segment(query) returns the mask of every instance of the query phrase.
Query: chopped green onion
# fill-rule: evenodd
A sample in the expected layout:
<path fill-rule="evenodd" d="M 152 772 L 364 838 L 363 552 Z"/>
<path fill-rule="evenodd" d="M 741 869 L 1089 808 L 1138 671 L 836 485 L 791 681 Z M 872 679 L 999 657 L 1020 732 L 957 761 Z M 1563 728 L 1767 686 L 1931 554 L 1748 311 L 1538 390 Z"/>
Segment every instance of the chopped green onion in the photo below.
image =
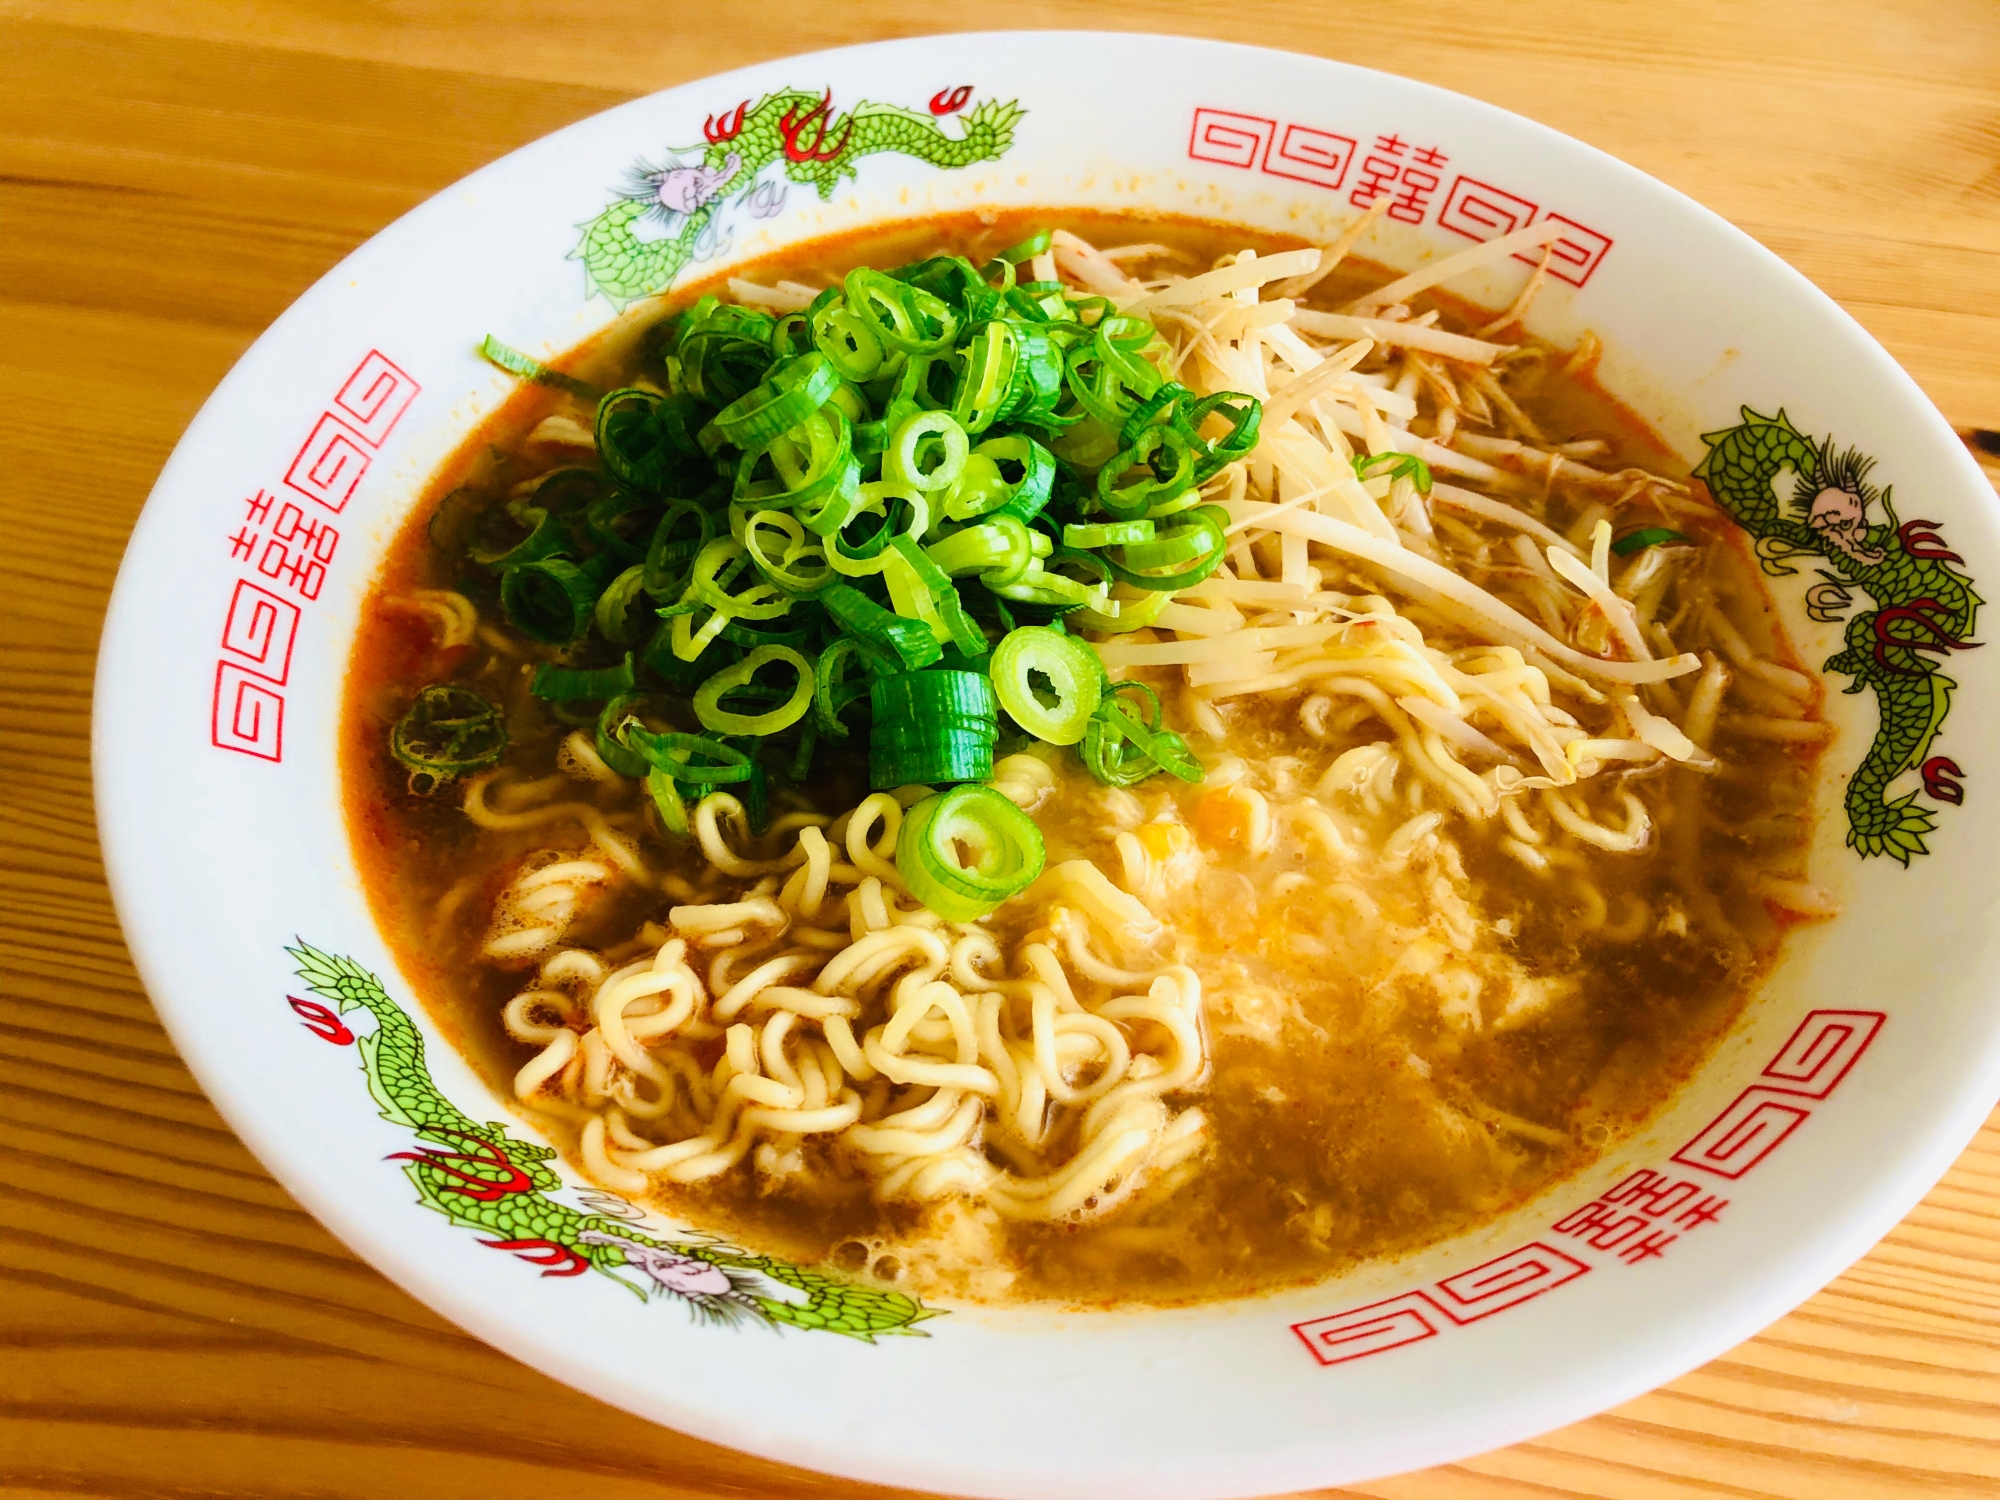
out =
<path fill-rule="evenodd" d="M 1139 518 L 1162 504 L 1171 504 L 1193 488 L 1195 456 L 1186 436 L 1171 426 L 1144 427 L 1133 444 L 1119 452 L 1097 472 L 1096 493 L 1099 504 L 1117 519 Z"/>
<path fill-rule="evenodd" d="M 850 730 L 841 718 L 844 713 L 853 703 L 869 698 L 870 690 L 867 682 L 847 683 L 846 672 L 849 664 L 861 659 L 862 646 L 851 636 L 841 636 L 821 652 L 815 667 L 814 723 L 821 733 L 837 738 L 845 738 Z"/>
<path fill-rule="evenodd" d="M 863 647 L 886 657 L 906 671 L 913 671 L 937 661 L 942 651 L 934 633 L 918 621 L 909 620 L 881 606 L 850 585 L 836 584 L 819 597 L 834 623 Z"/>
<path fill-rule="evenodd" d="M 629 692 L 612 698 L 605 703 L 597 718 L 595 733 L 595 748 L 600 758 L 618 774 L 629 777 L 641 777 L 647 773 L 648 763 L 642 755 L 626 746 L 616 738 L 615 731 L 645 697 L 643 693 Z"/>
<path fill-rule="evenodd" d="M 644 587 L 656 599 L 679 595 L 685 586 L 694 558 L 716 535 L 715 519 L 711 513 L 689 499 L 670 502 L 657 525 L 645 560 Z M 687 534 L 690 522 L 694 528 L 693 535 Z"/>
<path fill-rule="evenodd" d="M 1082 549 L 1150 542 L 1154 536 L 1154 521 L 1142 518 L 1117 522 L 1067 525 L 1063 528 L 1062 540 L 1063 546 Z"/>
<path fill-rule="evenodd" d="M 1086 766 L 1098 779 L 1116 787 L 1130 787 L 1163 769 L 1188 783 L 1203 779 L 1203 769 L 1179 735 L 1162 727 L 1158 693 L 1144 683 L 1120 682 L 1104 695 L 1083 736 L 1082 753 Z M 1119 701 L 1121 696 L 1134 691 L 1144 694 L 1148 707 L 1137 716 Z"/>
<path fill-rule="evenodd" d="M 507 748 L 508 732 L 504 717 L 496 706 L 472 690 L 453 682 L 425 687 L 391 729 L 390 750 L 396 760 L 412 771 L 412 790 L 428 792 L 443 780 L 496 763 Z"/>
<path fill-rule="evenodd" d="M 1381 476 L 1383 470 L 1392 482 L 1397 479 L 1410 479 L 1419 494 L 1428 495 L 1432 488 L 1432 476 L 1428 465 L 1415 455 L 1398 451 L 1390 451 L 1372 455 L 1355 454 L 1351 461 L 1357 477 L 1364 479 Z"/>
<path fill-rule="evenodd" d="M 572 547 L 568 530 L 559 519 L 542 507 L 523 502 L 505 507 L 500 513 L 525 529 L 525 534 L 510 542 L 475 543 L 467 549 L 467 557 L 477 566 L 499 571 L 566 552 Z M 489 518 L 488 532 L 498 519 L 497 515 Z"/>
<path fill-rule="evenodd" d="M 1635 531 L 1611 543 L 1611 551 L 1618 556 L 1627 556 L 1649 547 L 1675 544 L 1694 545 L 1692 539 L 1677 531 L 1662 527 L 1652 527 Z"/>
<path fill-rule="evenodd" d="M 691 442 L 683 445 L 684 425 L 672 419 L 687 406 L 687 397 L 664 397 L 643 388 L 629 387 L 608 393 L 599 403 L 595 423 L 595 439 L 599 457 L 615 480 L 643 491 L 658 492 L 669 486 L 678 471 L 698 455 Z"/>
<path fill-rule="evenodd" d="M 976 781 L 989 774 L 1001 709 L 1050 743 L 1073 744 L 1094 772 L 1123 784 L 1162 769 L 1199 776 L 1199 766 L 1133 687 L 1106 694 L 1095 652 L 1061 628 L 1130 631 L 1154 622 L 1175 592 L 1209 575 L 1224 556 L 1222 510 L 1201 503 L 1204 482 L 1255 448 L 1262 405 L 1241 393 L 1199 397 L 1163 375 L 1164 344 L 1151 321 L 1018 267 L 1048 251 L 1053 238 L 1040 232 L 980 268 L 949 254 L 889 270 L 859 267 L 800 311 L 779 316 L 709 296 L 653 325 L 641 344 L 645 381 L 603 394 L 491 339 L 482 352 L 513 373 L 595 399 L 596 464 L 558 469 L 522 485 L 500 466 L 441 503 L 430 530 L 438 549 L 499 575 L 500 609 L 526 637 L 603 666 L 540 665 L 529 687 L 553 721 L 595 727 L 600 757 L 620 775 L 644 776 L 667 829 L 686 830 L 686 797 L 736 784 L 756 825 L 766 804 L 763 746 L 775 734 L 796 734 L 780 762 L 804 777 L 819 745 L 868 724 L 871 780 L 882 786 Z M 687 698 L 709 737 L 660 735 L 632 715 L 643 704 L 657 724 Z M 1357 472 L 1429 481 L 1408 455 L 1357 460 Z"/>
<path fill-rule="evenodd" d="M 747 519 L 740 539 L 746 554 L 761 575 L 772 585 L 793 596 L 812 596 L 838 580 L 838 574 L 827 560 L 825 548 L 817 539 L 809 540 L 807 532 L 794 516 L 781 511 L 759 510 Z M 764 532 L 775 532 L 784 538 L 782 553 L 774 558 L 767 550 Z"/>
<path fill-rule="evenodd" d="M 662 825 L 669 834 L 678 837 L 686 837 L 690 831 L 685 805 L 685 800 L 678 785 L 667 772 L 656 766 L 647 766 L 644 775 L 644 784 L 659 814 Z"/>
<path fill-rule="evenodd" d="M 934 669 L 877 676 L 871 684 L 870 784 L 878 789 L 989 779 L 993 747 L 998 738 L 997 701 L 990 679 L 972 671 Z"/>
<path fill-rule="evenodd" d="M 532 639 L 547 645 L 567 646 L 579 641 L 589 629 L 601 585 L 589 570 L 561 558 L 548 558 L 511 567 L 502 575 L 501 604 L 507 619 Z"/>
<path fill-rule="evenodd" d="M 592 669 L 561 668 L 548 663 L 538 665 L 530 685 L 531 696 L 552 700 L 604 700 L 630 693 L 635 683 L 632 654 L 628 652 L 620 663 L 611 667 Z"/>
<path fill-rule="evenodd" d="M 1122 582 L 1142 589 L 1177 591 L 1201 582 L 1219 567 L 1227 551 L 1227 512 L 1218 506 L 1199 506 L 1176 517 L 1179 523 L 1149 541 L 1132 544 L 1101 554 L 1112 575 Z"/>
<path fill-rule="evenodd" d="M 951 922 L 971 922 L 988 914 L 1039 878 L 1045 863 L 1044 841 L 1032 818 L 990 786 L 962 785 L 924 799 L 907 812 L 897 835 L 896 866 L 911 894 L 933 912 Z"/>
<path fill-rule="evenodd" d="M 651 624 L 650 601 L 643 606 L 645 565 L 636 563 L 617 576 L 598 598 L 593 610 L 593 622 L 599 633 L 614 644 L 635 645 L 642 641 Z"/>
<path fill-rule="evenodd" d="M 672 358 L 682 388 L 697 399 L 718 406 L 728 404 L 752 389 L 767 373 L 773 360 L 771 343 L 777 320 L 762 310 L 722 303 L 713 295 L 705 296 L 680 316 L 678 335 Z"/>
<path fill-rule="evenodd" d="M 949 305 L 936 295 L 866 267 L 848 272 L 842 287 L 849 308 L 869 323 L 871 330 L 884 345 L 910 355 L 938 354 L 950 349 L 960 321 Z"/>
<path fill-rule="evenodd" d="M 695 788 L 698 792 L 751 780 L 755 770 L 748 754 L 707 736 L 674 732 L 656 733 L 646 728 L 637 717 L 627 716 L 614 731 L 613 738 L 642 757 L 651 767 L 670 776 L 677 785 Z"/>
<path fill-rule="evenodd" d="M 526 381 L 562 390 L 587 401 L 596 401 L 601 393 L 597 387 L 548 366 L 519 350 L 513 348 L 489 334 L 485 337 L 480 350 L 482 356 L 501 369 Z"/>
<path fill-rule="evenodd" d="M 1203 453 L 1194 466 L 1193 482 L 1198 486 L 1205 483 L 1229 463 L 1245 458 L 1257 445 L 1261 422 L 1262 406 L 1256 399 L 1240 393 L 1222 392 L 1182 404 L 1176 411 L 1175 421 L 1184 434 L 1196 441 Z M 1212 441 L 1200 438 L 1200 430 L 1212 414 L 1229 421 L 1229 432 Z M 1428 474 L 1427 470 L 1421 491 L 1428 494 Z"/>
<path fill-rule="evenodd" d="M 785 614 L 793 604 L 776 585 L 757 582 L 755 570 L 745 571 L 749 558 L 745 544 L 733 537 L 717 537 L 696 556 L 685 596 L 729 616 L 754 620 L 775 619 Z M 739 593 L 729 593 L 728 585 L 740 574 L 753 581 Z"/>
<path fill-rule="evenodd" d="M 965 430 L 949 412 L 927 410 L 906 418 L 892 433 L 883 460 L 883 477 L 927 492 L 948 490 L 958 479 L 969 453 L 969 445 Z"/>
<path fill-rule="evenodd" d="M 958 578 L 969 574 L 998 575 L 1003 582 L 1025 570 L 1033 556 L 1027 526 L 1010 514 L 999 514 L 955 530 L 925 549 L 931 559 L 945 574 Z"/>
<path fill-rule="evenodd" d="M 1165 607 L 1175 596 L 1172 590 L 1143 590 L 1120 584 L 1126 593 L 1114 593 L 1103 610 L 1087 606 L 1064 617 L 1066 622 L 1077 627 L 1111 633 L 1124 633 L 1152 627 Z"/>
<path fill-rule="evenodd" d="M 1052 231 L 1045 229 L 998 253 L 995 259 L 1004 263 L 1013 264 L 1029 260 L 1049 249 L 1052 241 Z"/>
<path fill-rule="evenodd" d="M 823 309 L 807 314 L 815 345 L 844 379 L 855 381 L 868 380 L 884 370 L 885 348 L 871 321 L 836 301 Z"/>
<path fill-rule="evenodd" d="M 804 716 L 814 699 L 813 667 L 800 653 L 786 646 L 770 645 L 751 651 L 742 661 L 711 676 L 694 695 L 694 712 L 704 727 L 719 734 L 766 736 L 785 730 Z M 796 680 L 791 694 L 779 706 L 761 714 L 744 714 L 724 707 L 730 693 L 753 686 L 758 672 L 775 661 L 793 668 Z"/>
<path fill-rule="evenodd" d="M 1045 627 L 1026 626 L 1009 631 L 992 653 L 991 678 L 1000 706 L 1027 732 L 1048 743 L 1065 746 L 1079 742 L 1099 703 L 1104 671 L 1095 651 L 1086 642 Z"/>
<path fill-rule="evenodd" d="M 776 366 L 766 380 L 719 412 L 699 434 L 700 445 L 711 454 L 726 445 L 746 451 L 760 450 L 810 417 L 833 396 L 841 381 L 840 373 L 825 355 L 817 351 L 790 359 Z"/>
<path fill-rule="evenodd" d="M 997 318 L 983 325 L 963 354 L 964 362 L 951 412 L 966 433 L 975 435 L 989 427 L 1008 404 L 1013 391 L 1013 377 L 1019 361 L 1019 345 L 1010 324 Z"/>

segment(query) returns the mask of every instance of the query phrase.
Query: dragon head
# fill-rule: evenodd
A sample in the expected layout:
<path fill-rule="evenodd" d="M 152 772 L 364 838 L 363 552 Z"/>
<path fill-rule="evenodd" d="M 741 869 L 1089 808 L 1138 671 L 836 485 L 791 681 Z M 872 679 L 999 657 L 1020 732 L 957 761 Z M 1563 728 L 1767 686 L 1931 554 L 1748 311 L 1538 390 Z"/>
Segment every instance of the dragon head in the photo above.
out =
<path fill-rule="evenodd" d="M 1806 523 L 1834 548 L 1851 559 L 1868 567 L 1881 563 L 1886 555 L 1884 548 L 1869 546 L 1867 507 L 1879 498 L 1879 491 L 1865 479 L 1876 461 L 1852 447 L 1836 453 L 1830 438 L 1820 447 L 1814 471 L 1807 480 L 1815 489 L 1806 505 Z"/>

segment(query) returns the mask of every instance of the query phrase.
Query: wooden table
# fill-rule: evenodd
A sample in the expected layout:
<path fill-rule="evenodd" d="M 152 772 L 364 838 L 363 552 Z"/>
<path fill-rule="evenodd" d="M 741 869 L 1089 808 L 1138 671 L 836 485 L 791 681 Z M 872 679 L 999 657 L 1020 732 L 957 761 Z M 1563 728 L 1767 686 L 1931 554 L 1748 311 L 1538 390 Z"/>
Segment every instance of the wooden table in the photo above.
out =
<path fill-rule="evenodd" d="M 541 7 L 420 0 L 361 6 L 286 0 L 106 0 L 69 4 L 0 0 L 0 317 L 4 782 L 0 1244 L 0 1470 L 11 1494 L 227 1496 L 836 1495 L 864 1489 L 737 1456 L 604 1408 L 492 1352 L 389 1285 L 303 1213 L 237 1141 L 190 1079 L 137 982 L 108 903 L 94 836 L 87 755 L 90 678 L 101 614 L 130 525 L 181 428 L 248 342 L 335 259 L 450 180 L 550 130 L 631 96 L 774 55 L 978 22 L 1210 32 L 1368 63 L 1490 99 L 1594 143 L 1680 187 L 1760 238 L 1838 298 L 1900 358 L 1961 430 L 2000 429 L 2000 14 L 1994 1 L 1614 4 L 1589 0 L 1067 5 L 1036 0 L 951 13 L 914 0 L 743 5 L 585 0 Z M 1401 1497 L 1928 1496 L 2000 1492 L 2000 1122 L 1992 1123 L 1921 1207 L 1864 1260 L 1790 1317 L 1702 1370 L 1599 1418 L 1458 1466 L 1357 1487 L 1354 1494 Z"/>

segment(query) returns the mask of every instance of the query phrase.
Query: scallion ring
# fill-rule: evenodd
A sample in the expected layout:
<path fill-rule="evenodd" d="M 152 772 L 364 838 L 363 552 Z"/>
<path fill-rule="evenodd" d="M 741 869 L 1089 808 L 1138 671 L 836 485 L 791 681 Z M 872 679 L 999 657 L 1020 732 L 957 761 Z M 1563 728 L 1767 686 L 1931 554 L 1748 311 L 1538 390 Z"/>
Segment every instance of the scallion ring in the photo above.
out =
<path fill-rule="evenodd" d="M 913 896 L 946 921 L 971 922 L 988 914 L 1039 878 L 1045 863 L 1044 841 L 1032 818 L 990 786 L 961 785 L 921 801 L 905 813 L 896 844 L 897 870 Z"/>
<path fill-rule="evenodd" d="M 601 585 L 591 571 L 561 558 L 547 558 L 511 567 L 502 575 L 501 598 L 503 611 L 510 622 L 531 638 L 543 644 L 567 646 L 581 639 L 589 629 Z"/>
<path fill-rule="evenodd" d="M 948 490 L 958 479 L 970 450 L 966 431 L 949 412 L 925 411 L 906 418 L 892 433 L 883 460 L 884 478 L 907 484 L 927 493 Z"/>
<path fill-rule="evenodd" d="M 508 730 L 500 708 L 469 688 L 452 682 L 424 687 L 391 730 L 390 749 L 396 760 L 411 771 L 412 791 L 431 791 L 438 782 L 495 764 L 508 747 Z"/>
<path fill-rule="evenodd" d="M 632 653 L 627 652 L 621 662 L 613 666 L 593 669 L 564 668 L 548 663 L 539 663 L 530 684 L 530 695 L 546 700 L 606 700 L 630 693 L 635 683 Z"/>
<path fill-rule="evenodd" d="M 993 650 L 990 674 L 999 703 L 1023 730 L 1050 744 L 1069 745 L 1079 742 L 1099 703 L 1104 671 L 1095 651 L 1084 641 L 1045 627 L 1023 626 L 1010 631 Z"/>
<path fill-rule="evenodd" d="M 814 669 L 804 656 L 789 647 L 772 645 L 753 650 L 740 662 L 711 676 L 693 696 L 694 713 L 704 727 L 718 734 L 760 736 L 775 734 L 800 720 L 814 701 Z M 759 671 L 776 661 L 792 668 L 797 676 L 791 695 L 776 707 L 761 714 L 744 714 L 725 707 L 729 694 L 753 685 Z"/>

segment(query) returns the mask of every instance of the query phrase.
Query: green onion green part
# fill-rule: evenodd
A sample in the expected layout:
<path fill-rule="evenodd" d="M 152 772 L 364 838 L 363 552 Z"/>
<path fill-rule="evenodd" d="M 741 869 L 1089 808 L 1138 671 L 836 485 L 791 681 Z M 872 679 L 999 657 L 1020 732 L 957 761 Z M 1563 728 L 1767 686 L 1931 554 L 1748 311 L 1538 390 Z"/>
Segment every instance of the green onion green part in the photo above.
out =
<path fill-rule="evenodd" d="M 1617 555 L 1623 557 L 1650 547 L 1675 544 L 1694 545 L 1691 538 L 1677 531 L 1662 527 L 1652 527 L 1634 531 L 1612 542 L 1610 550 Z"/>
<path fill-rule="evenodd" d="M 1071 745 L 1080 742 L 1099 704 L 1104 672 L 1095 652 L 1087 643 L 1045 627 L 1025 626 L 1009 631 L 992 653 L 991 678 L 999 703 L 1023 730 L 1052 745 Z"/>
<path fill-rule="evenodd" d="M 947 921 L 970 922 L 988 914 L 1039 878 L 1045 863 L 1044 840 L 1032 819 L 991 786 L 962 785 L 924 799 L 907 811 L 897 835 L 896 866 L 911 894 Z"/>
<path fill-rule="evenodd" d="M 505 751 L 509 737 L 503 714 L 494 704 L 470 689 L 454 683 L 425 686 L 391 730 L 390 747 L 393 757 L 412 772 L 412 789 L 426 793 L 444 780 L 494 764 Z"/>
<path fill-rule="evenodd" d="M 481 356 L 503 370 L 529 382 L 563 390 L 581 399 L 594 402 L 601 393 L 597 387 L 552 368 L 488 334 L 480 347 Z"/>
<path fill-rule="evenodd" d="M 444 499 L 430 523 L 431 542 L 521 635 L 547 648 L 527 687 L 552 721 L 593 731 L 598 755 L 618 775 L 644 779 L 665 830 L 685 835 L 689 799 L 730 786 L 760 827 L 771 777 L 804 779 L 827 744 L 867 750 L 871 785 L 973 788 L 990 777 L 1003 709 L 1011 723 L 1048 744 L 1073 747 L 1094 776 L 1121 787 L 1161 772 L 1197 780 L 1202 769 L 1140 684 L 1107 685 L 1096 649 L 1073 632 L 1142 630 L 1225 559 L 1227 514 L 1202 500 L 1207 482 L 1256 448 L 1262 405 L 1241 393 L 1199 397 L 1166 376 L 1154 324 L 1028 268 L 1054 241 L 1043 231 L 980 266 L 955 255 L 851 272 L 802 311 L 780 315 L 706 296 L 646 330 L 634 383 L 606 393 L 489 337 L 480 352 L 508 373 L 594 402 L 595 460 L 522 481 L 504 464 Z M 428 687 L 392 733 L 392 750 L 422 786 L 494 763 L 507 743 L 504 715 L 470 688 Z M 952 910 L 989 910 L 1004 882 L 979 887 L 957 855 L 911 867 Z M 1357 457 L 1356 474 L 1430 484 L 1429 470 L 1411 454 Z M 1616 542 L 1618 554 L 1686 539 L 1654 527 Z M 903 826 L 958 827 L 938 813 Z"/>

